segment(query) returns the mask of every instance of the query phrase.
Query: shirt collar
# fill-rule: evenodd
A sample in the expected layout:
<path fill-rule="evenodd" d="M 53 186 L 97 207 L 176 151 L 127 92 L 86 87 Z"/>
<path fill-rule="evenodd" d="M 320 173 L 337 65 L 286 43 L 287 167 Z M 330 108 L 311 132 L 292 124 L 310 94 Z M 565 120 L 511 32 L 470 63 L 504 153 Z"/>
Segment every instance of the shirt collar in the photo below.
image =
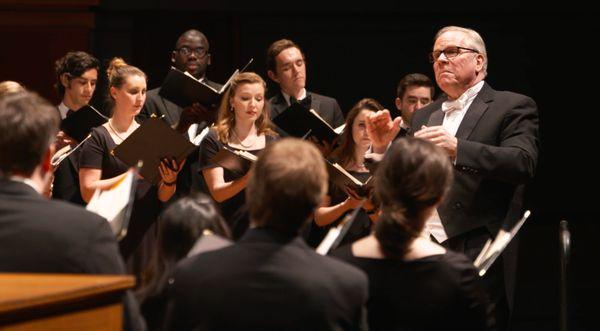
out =
<path fill-rule="evenodd" d="M 283 96 L 286 101 L 287 105 L 289 106 L 291 105 L 290 98 L 291 96 L 282 91 L 281 92 Z M 307 89 L 303 88 L 300 95 L 300 98 L 297 99 L 298 101 L 303 100 L 307 95 L 306 90 Z"/>
<path fill-rule="evenodd" d="M 480 82 L 476 84 L 468 89 L 458 98 L 454 100 L 450 100 L 446 101 L 442 104 L 442 110 L 445 114 L 457 110 L 462 110 L 475 98 L 482 88 L 484 84 L 484 81 L 480 81 Z"/>
<path fill-rule="evenodd" d="M 61 119 L 65 119 L 68 111 L 70 109 L 63 103 L 65 102 L 61 102 L 58 106 L 59 114 L 60 112 Z"/>
<path fill-rule="evenodd" d="M 21 176 L 13 175 L 8 178 L 8 179 L 12 181 L 21 182 L 31 187 L 37 192 L 41 194 L 42 193 L 37 184 L 32 180 L 28 178 L 23 177 Z"/>

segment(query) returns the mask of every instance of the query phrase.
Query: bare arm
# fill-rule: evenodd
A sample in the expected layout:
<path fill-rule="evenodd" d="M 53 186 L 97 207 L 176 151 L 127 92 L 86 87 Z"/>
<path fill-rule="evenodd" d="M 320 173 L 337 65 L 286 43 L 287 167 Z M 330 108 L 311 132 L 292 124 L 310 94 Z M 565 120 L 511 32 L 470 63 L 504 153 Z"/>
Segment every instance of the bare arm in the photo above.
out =
<path fill-rule="evenodd" d="M 102 169 L 86 168 L 80 168 L 79 175 L 80 185 L 80 189 L 82 197 L 85 202 L 89 202 L 91 199 L 96 189 L 106 190 L 109 189 L 121 180 L 128 173 L 126 172 L 113 178 L 105 179 L 101 179 L 102 173 Z"/>
<path fill-rule="evenodd" d="M 218 202 L 222 202 L 234 196 L 240 192 L 246 187 L 250 175 L 250 171 L 242 177 L 233 181 L 225 182 L 224 177 L 224 171 L 222 167 L 211 168 L 202 170 L 203 175 L 210 193 L 213 198 Z"/>
<path fill-rule="evenodd" d="M 330 224 L 341 217 L 344 213 L 348 211 L 358 207 L 362 201 L 351 196 L 349 196 L 346 200 L 333 206 L 330 206 L 330 197 L 327 197 L 324 202 L 323 206 L 319 207 L 315 212 L 314 219 L 316 224 L 321 227 Z"/>

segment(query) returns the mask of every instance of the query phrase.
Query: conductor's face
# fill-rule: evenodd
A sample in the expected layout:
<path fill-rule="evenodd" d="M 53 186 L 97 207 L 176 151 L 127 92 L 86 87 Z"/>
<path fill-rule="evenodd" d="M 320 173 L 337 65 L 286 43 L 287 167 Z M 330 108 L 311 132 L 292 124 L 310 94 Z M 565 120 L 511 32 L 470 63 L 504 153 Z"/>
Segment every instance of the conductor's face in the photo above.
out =
<path fill-rule="evenodd" d="M 277 55 L 276 60 L 276 72 L 270 75 L 273 80 L 280 84 L 282 90 L 289 95 L 296 97 L 301 90 L 305 87 L 306 79 L 306 70 L 304 58 L 301 52 L 298 48 L 292 47 L 284 50 Z"/>
<path fill-rule="evenodd" d="M 478 82 L 478 74 L 483 70 L 483 55 L 479 54 L 471 45 L 468 35 L 463 32 L 457 31 L 447 31 L 438 37 L 434 45 L 433 54 L 438 55 L 434 60 L 433 65 L 436 81 L 440 88 L 452 99 L 457 98 L 469 88 Z"/>
<path fill-rule="evenodd" d="M 210 63 L 210 55 L 208 52 L 208 44 L 205 38 L 199 34 L 185 34 L 177 40 L 176 48 L 172 54 L 172 62 L 176 68 L 182 71 L 186 71 L 199 79 L 204 77 L 208 66 Z"/>

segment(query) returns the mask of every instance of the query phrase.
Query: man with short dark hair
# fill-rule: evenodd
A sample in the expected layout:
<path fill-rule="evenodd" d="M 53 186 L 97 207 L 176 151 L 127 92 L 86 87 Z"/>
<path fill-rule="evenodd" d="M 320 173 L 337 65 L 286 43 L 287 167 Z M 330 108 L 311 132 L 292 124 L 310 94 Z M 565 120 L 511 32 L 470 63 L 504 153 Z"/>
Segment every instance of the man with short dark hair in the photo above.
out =
<path fill-rule="evenodd" d="M 182 262 L 177 268 L 172 285 L 167 320 L 168 330 L 358 330 L 366 329 L 364 309 L 367 298 L 367 278 L 361 271 L 328 257 L 320 256 L 310 248 L 298 234 L 327 192 L 327 173 L 324 162 L 317 148 L 307 142 L 292 138 L 285 138 L 266 147 L 258 158 L 246 191 L 253 226 L 235 245 L 219 250 L 198 255 Z"/>
<path fill-rule="evenodd" d="M 70 52 L 55 62 L 55 71 L 57 81 L 55 85 L 62 100 L 58 107 L 60 118 L 64 119 L 71 114 L 77 111 L 88 104 L 93 96 L 97 83 L 99 67 L 99 61 L 91 55 L 85 52 L 78 51 L 76 52 Z M 68 156 L 67 159 L 60 163 L 55 171 L 52 192 L 53 198 L 67 201 L 81 205 L 85 205 L 80 192 L 78 169 L 79 171 L 78 160 L 79 153 L 77 151 Z M 57 150 L 67 145 L 74 145 L 79 142 L 75 142 L 61 131 L 57 134 Z"/>
<path fill-rule="evenodd" d="M 272 43 L 267 51 L 267 73 L 270 79 L 279 84 L 280 92 L 269 99 L 270 114 L 272 119 L 282 113 L 290 106 L 292 102 L 306 103 L 307 108 L 314 109 L 331 127 L 336 128 L 344 124 L 344 116 L 337 101 L 333 98 L 325 96 L 306 90 L 306 64 L 305 57 L 299 46 L 291 40 L 286 39 L 282 39 Z"/>
<path fill-rule="evenodd" d="M 412 114 L 417 110 L 431 103 L 433 100 L 435 89 L 433 82 L 425 75 L 418 73 L 412 73 L 404 76 L 398 83 L 395 104 L 403 121 L 402 126 L 405 132 L 410 128 L 410 124 L 412 120 Z"/>
<path fill-rule="evenodd" d="M 58 131 L 60 118 L 55 108 L 36 94 L 26 92 L 13 94 L 0 99 L 0 183 L 0 272 L 47 273 L 123 274 L 125 270 L 120 256 L 115 238 L 107 221 L 101 217 L 72 204 L 45 198 L 42 194 L 50 184 L 52 173 L 51 158 L 55 150 L 53 142 Z M 140 323 L 138 310 L 129 294 L 126 304 L 125 324 L 127 328 L 138 329 L 144 326 Z"/>

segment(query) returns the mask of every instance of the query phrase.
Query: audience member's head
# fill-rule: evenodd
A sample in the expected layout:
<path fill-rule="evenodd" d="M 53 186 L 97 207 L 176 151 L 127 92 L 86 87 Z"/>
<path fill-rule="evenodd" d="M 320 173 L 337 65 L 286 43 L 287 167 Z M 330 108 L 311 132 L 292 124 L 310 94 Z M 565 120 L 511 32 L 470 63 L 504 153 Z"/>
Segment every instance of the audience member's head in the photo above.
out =
<path fill-rule="evenodd" d="M 204 78 L 206 73 L 207 68 L 211 63 L 211 55 L 209 52 L 209 44 L 205 35 L 200 31 L 192 29 L 185 32 L 176 41 L 175 48 L 172 52 L 171 59 L 173 66 L 182 71 L 186 71 L 198 79 Z"/>
<path fill-rule="evenodd" d="M 17 82 L 13 81 L 4 81 L 0 82 L 0 98 L 10 94 L 22 92 L 25 92 L 26 90 L 22 85 Z"/>
<path fill-rule="evenodd" d="M 370 145 L 370 140 L 366 132 L 365 121 L 365 116 L 370 113 L 379 111 L 385 108 L 376 100 L 369 98 L 364 98 L 357 102 L 347 114 L 344 130 L 340 136 L 340 146 L 331 154 L 342 166 L 347 167 L 351 162 L 355 161 L 355 151 L 358 146 L 366 151 Z"/>
<path fill-rule="evenodd" d="M 297 234 L 326 194 L 328 176 L 323 159 L 318 149 L 312 143 L 292 138 L 284 138 L 268 146 L 263 150 L 254 166 L 246 191 L 246 195 L 250 211 L 251 220 L 255 226 L 272 228 L 282 233 L 291 234 Z"/>
<path fill-rule="evenodd" d="M 99 66 L 99 61 L 94 57 L 87 53 L 80 51 L 75 52 L 70 52 L 55 62 L 55 72 L 57 81 L 55 85 L 58 91 L 59 95 L 63 100 L 67 106 L 76 110 L 88 104 L 92 97 L 95 90 L 98 77 Z"/>
<path fill-rule="evenodd" d="M 145 285 L 142 289 L 143 296 L 155 294 L 161 291 L 170 272 L 174 268 L 176 263 L 186 257 L 190 250 L 198 240 L 207 231 L 225 238 L 230 238 L 230 231 L 215 205 L 214 201 L 206 195 L 201 193 L 197 193 L 179 199 L 168 206 L 159 216 L 158 245 L 155 256 L 144 276 Z"/>
<path fill-rule="evenodd" d="M 253 121 L 257 129 L 257 134 L 262 134 L 271 133 L 269 116 L 265 99 L 266 83 L 258 74 L 251 72 L 244 72 L 237 75 L 232 79 L 230 87 L 223 97 L 219 110 L 217 124 L 217 131 L 220 141 L 227 143 L 231 140 L 231 136 L 237 122 Z"/>
<path fill-rule="evenodd" d="M 267 50 L 267 73 L 270 79 L 279 84 L 282 91 L 287 94 L 294 97 L 305 87 L 306 81 L 306 74 L 305 57 L 302 51 L 298 45 L 292 41 L 287 39 L 282 39 L 272 43 Z"/>
<path fill-rule="evenodd" d="M 398 82 L 395 104 L 404 122 L 408 125 L 410 125 L 413 112 L 431 103 L 435 93 L 435 88 L 433 82 L 425 75 L 418 73 L 413 73 L 405 76 Z"/>
<path fill-rule="evenodd" d="M 144 104 L 146 96 L 146 84 L 147 78 L 144 72 L 138 68 L 128 64 L 122 58 L 113 58 L 111 61 L 107 70 L 109 95 L 115 111 L 122 111 L 128 115 L 137 115 L 140 111 Z"/>
<path fill-rule="evenodd" d="M 375 181 L 375 192 L 381 204 L 381 214 L 375 228 L 375 235 L 385 256 L 391 258 L 401 258 L 406 254 L 410 244 L 422 231 L 426 220 L 437 204 L 441 202 L 453 179 L 453 169 L 449 159 L 442 149 L 427 141 L 415 138 L 398 139 L 389 149 L 376 172 Z"/>
<path fill-rule="evenodd" d="M 54 151 L 53 142 L 59 128 L 60 119 L 55 107 L 37 94 L 30 92 L 22 92 L 8 95 L 0 99 L 0 171 L 7 176 L 16 175 L 24 177 L 31 177 L 37 169 L 41 169 L 41 177 L 52 171 L 50 160 Z"/>

